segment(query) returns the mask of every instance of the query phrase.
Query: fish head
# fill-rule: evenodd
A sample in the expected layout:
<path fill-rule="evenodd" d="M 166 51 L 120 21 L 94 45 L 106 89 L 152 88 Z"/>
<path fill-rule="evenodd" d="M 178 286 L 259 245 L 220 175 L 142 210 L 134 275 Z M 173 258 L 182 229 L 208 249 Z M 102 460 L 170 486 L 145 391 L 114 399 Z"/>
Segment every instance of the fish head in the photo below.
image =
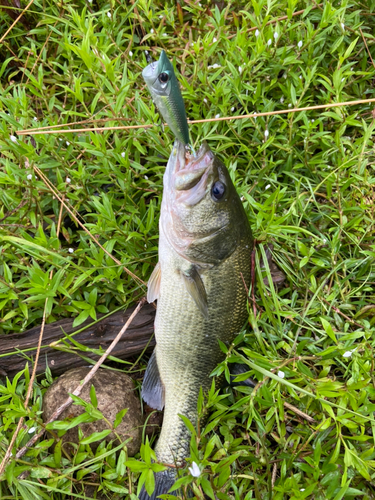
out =
<path fill-rule="evenodd" d="M 158 61 L 153 62 L 146 66 L 142 72 L 142 75 L 151 93 L 162 96 L 169 96 L 172 90 L 173 80 L 175 77 L 173 67 L 164 50 L 163 50 Z"/>
<path fill-rule="evenodd" d="M 160 225 L 163 232 L 169 242 L 178 253 L 188 260 L 196 263 L 212 265 L 218 263 L 230 255 L 234 251 L 243 235 L 250 232 L 247 216 L 226 167 L 212 152 L 206 143 L 203 143 L 196 155 L 187 157 L 184 145 L 176 140 L 164 177 L 164 188 L 163 201 Z"/>

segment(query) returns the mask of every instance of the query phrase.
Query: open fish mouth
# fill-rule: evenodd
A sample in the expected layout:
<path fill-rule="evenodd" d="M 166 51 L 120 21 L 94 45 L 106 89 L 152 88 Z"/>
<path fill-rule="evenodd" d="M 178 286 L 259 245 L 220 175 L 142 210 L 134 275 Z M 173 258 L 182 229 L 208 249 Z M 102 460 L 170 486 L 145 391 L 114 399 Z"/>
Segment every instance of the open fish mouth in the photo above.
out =
<path fill-rule="evenodd" d="M 208 176 L 209 168 L 215 158 L 205 141 L 199 149 L 195 156 L 189 156 L 186 160 L 186 152 L 184 146 L 179 142 L 177 146 L 177 157 L 175 175 L 175 181 L 174 186 L 177 191 L 184 191 L 189 190 L 198 184 L 204 176 Z"/>

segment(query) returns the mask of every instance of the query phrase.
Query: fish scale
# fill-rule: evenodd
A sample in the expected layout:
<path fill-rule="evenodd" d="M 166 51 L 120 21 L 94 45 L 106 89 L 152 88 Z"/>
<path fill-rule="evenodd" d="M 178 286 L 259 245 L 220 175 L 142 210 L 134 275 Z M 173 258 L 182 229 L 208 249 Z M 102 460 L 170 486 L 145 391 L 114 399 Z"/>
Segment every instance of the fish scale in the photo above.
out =
<path fill-rule="evenodd" d="M 230 343 L 243 326 L 247 314 L 246 307 L 246 295 L 240 273 L 240 269 L 247 282 L 250 275 L 250 261 L 248 253 L 240 247 L 229 258 L 215 269 L 215 281 L 208 275 L 203 278 L 208 296 L 216 299 L 209 302 L 209 315 L 206 320 L 199 312 L 193 300 L 183 286 L 182 282 L 174 276 L 173 267 L 182 267 L 187 264 L 170 248 L 162 248 L 163 256 L 162 270 L 166 264 L 165 277 L 161 284 L 157 321 L 155 325 L 157 347 L 156 356 L 161 377 L 166 389 L 166 398 L 162 432 L 156 447 L 157 457 L 161 462 L 183 464 L 190 440 L 189 432 L 177 414 L 183 414 L 189 417 L 195 426 L 198 395 L 201 387 L 205 393 L 210 389 L 212 381 L 210 374 L 223 359 L 224 355 L 219 346 L 218 339 L 225 343 Z M 187 448 L 178 442 L 183 439 L 187 441 Z M 174 448 L 171 452 L 170 443 L 174 443 Z"/>
<path fill-rule="evenodd" d="M 180 466 L 184 465 L 189 454 L 190 433 L 179 415 L 185 415 L 196 427 L 197 419 L 197 405 L 200 389 L 207 393 L 212 384 L 211 371 L 226 358 L 219 345 L 219 340 L 229 345 L 243 326 L 247 316 L 246 302 L 247 296 L 243 281 L 249 286 L 250 280 L 253 239 L 245 211 L 224 164 L 215 157 L 206 144 L 202 146 L 193 160 L 186 160 L 184 145 L 177 141 L 170 157 L 164 177 L 164 189 L 159 226 L 159 262 L 150 279 L 148 300 L 158 299 L 155 326 L 156 347 L 147 367 L 142 389 L 142 396 L 153 408 L 164 409 L 163 425 L 155 450 L 159 462 Z M 143 488 L 139 500 L 155 499 L 161 493 L 167 493 L 176 478 L 176 469 L 170 468 L 155 475 L 155 490 L 151 498 Z M 215 192 L 224 194 L 217 200 Z"/>

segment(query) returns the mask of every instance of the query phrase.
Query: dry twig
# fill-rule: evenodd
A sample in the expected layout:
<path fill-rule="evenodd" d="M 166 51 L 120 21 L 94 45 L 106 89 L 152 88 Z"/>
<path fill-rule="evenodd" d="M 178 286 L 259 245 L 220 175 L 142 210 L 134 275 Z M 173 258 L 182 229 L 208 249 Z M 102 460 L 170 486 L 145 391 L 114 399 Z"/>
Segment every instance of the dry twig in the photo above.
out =
<path fill-rule="evenodd" d="M 93 377 L 102 364 L 112 351 L 122 336 L 126 331 L 137 314 L 145 303 L 146 299 L 142 298 L 138 305 L 125 324 L 116 337 L 112 342 L 105 353 L 101 357 L 76 389 L 71 393 L 75 396 L 79 396 L 83 388 Z M 18 451 L 15 457 L 17 459 L 21 458 L 32 445 L 42 436 L 45 431 L 44 428 L 31 438 L 25 446 Z M 73 399 L 69 396 L 65 402 L 56 410 L 45 424 L 47 425 L 57 419 L 65 409 L 72 405 Z"/>
<path fill-rule="evenodd" d="M 240 115 L 214 118 L 194 120 L 188 120 L 189 125 L 190 124 L 213 122 L 234 120 L 241 119 L 247 119 L 256 117 L 269 116 L 307 111 L 323 109 L 328 109 L 337 107 L 350 106 L 375 102 L 375 98 L 368 99 L 363 99 L 352 101 L 348 101 L 337 103 L 331 103 L 307 107 L 296 108 L 257 113 L 257 112 L 244 115 Z M 17 135 L 30 135 L 53 134 L 62 134 L 82 132 L 102 132 L 112 130 L 126 130 L 146 128 L 150 128 L 154 126 L 154 124 L 144 124 L 142 125 L 123 126 L 86 128 L 53 130 L 41 130 L 37 128 L 16 131 Z M 166 126 L 169 124 L 163 124 Z"/>
<path fill-rule="evenodd" d="M 0 40 L 0 44 L 1 44 L 8 34 L 13 28 L 32 4 L 33 4 L 34 0 L 30 0 L 29 4 L 24 9 L 17 18 L 12 24 L 1 38 Z"/>
<path fill-rule="evenodd" d="M 117 259 L 100 244 L 100 243 L 85 226 L 76 216 L 72 210 L 65 202 L 63 198 L 60 194 L 50 182 L 48 178 L 44 174 L 38 167 L 34 166 L 34 170 L 37 175 L 41 178 L 47 187 L 54 195 L 71 215 L 75 221 L 86 233 L 114 262 L 120 266 L 122 266 L 126 273 L 131 276 L 134 280 L 143 285 L 146 285 L 146 283 L 133 273 Z"/>

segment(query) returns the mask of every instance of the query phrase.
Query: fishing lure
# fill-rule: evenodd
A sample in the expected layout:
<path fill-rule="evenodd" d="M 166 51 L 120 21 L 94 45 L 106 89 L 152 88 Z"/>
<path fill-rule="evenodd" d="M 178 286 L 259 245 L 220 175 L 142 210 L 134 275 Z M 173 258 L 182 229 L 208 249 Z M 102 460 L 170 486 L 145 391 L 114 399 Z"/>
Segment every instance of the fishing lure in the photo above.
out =
<path fill-rule="evenodd" d="M 163 50 L 158 61 L 153 62 L 146 66 L 142 72 L 143 77 L 149 90 L 154 102 L 158 109 L 177 139 L 186 146 L 190 144 L 190 139 L 185 107 L 177 79 L 175 75 L 173 67 L 166 55 L 165 51 Z"/>

